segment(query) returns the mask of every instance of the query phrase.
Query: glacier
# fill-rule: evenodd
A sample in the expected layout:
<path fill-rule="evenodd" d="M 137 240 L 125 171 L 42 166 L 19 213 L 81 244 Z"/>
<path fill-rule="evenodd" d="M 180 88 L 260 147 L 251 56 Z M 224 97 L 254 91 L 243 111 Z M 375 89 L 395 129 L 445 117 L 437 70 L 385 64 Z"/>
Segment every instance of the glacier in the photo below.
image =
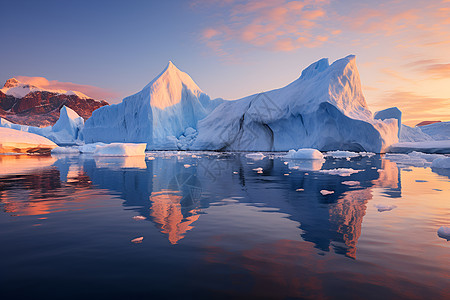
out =
<path fill-rule="evenodd" d="M 224 100 L 220 99 L 211 100 L 209 96 L 204 93 L 188 75 L 180 70 L 170 61 L 163 72 L 137 93 L 124 99 L 121 103 L 102 107 L 94 111 L 92 117 L 87 120 L 83 132 L 85 143 L 101 142 L 108 143 L 116 142 L 139 143 L 147 143 L 147 150 L 176 150 L 180 148 L 187 148 L 196 134 L 198 121 L 210 114 Z"/>
<path fill-rule="evenodd" d="M 282 88 L 223 103 L 204 119 L 198 123 L 198 135 L 190 149 L 195 150 L 254 151 L 284 151 L 301 148 L 313 148 L 322 151 L 338 150 L 384 152 L 389 145 L 398 142 L 398 119 L 375 120 L 367 106 L 361 89 L 361 85 L 354 54 L 329 64 L 327 59 L 321 59 L 305 69 L 297 80 Z"/>

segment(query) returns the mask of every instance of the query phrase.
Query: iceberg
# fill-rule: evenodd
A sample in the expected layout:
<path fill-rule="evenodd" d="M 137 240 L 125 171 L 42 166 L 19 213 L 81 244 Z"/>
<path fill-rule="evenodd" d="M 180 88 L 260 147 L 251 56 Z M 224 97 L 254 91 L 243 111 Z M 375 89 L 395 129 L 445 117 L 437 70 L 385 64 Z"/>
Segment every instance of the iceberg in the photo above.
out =
<path fill-rule="evenodd" d="M 426 134 L 435 140 L 450 140 L 450 121 L 448 122 L 441 122 L 435 123 L 428 125 L 420 126 L 420 130 L 425 134 Z"/>
<path fill-rule="evenodd" d="M 402 114 L 401 110 L 396 107 L 392 107 L 379 111 L 375 112 L 374 117 L 374 119 L 386 120 L 387 119 L 392 119 L 392 118 L 397 120 L 398 127 L 399 131 L 398 132 L 398 136 L 400 136 L 401 124 L 402 126 L 401 120 Z"/>
<path fill-rule="evenodd" d="M 39 135 L 28 132 L 15 130 L 16 129 L 5 128 L 0 127 L 0 153 L 37 153 L 50 152 L 52 149 L 58 147 L 55 143 L 46 138 Z"/>
<path fill-rule="evenodd" d="M 292 149 L 291 149 L 285 157 L 287 159 L 293 159 L 312 160 L 323 160 L 324 158 L 323 154 L 319 151 L 316 149 L 304 148 L 296 151 Z"/>
<path fill-rule="evenodd" d="M 389 145 L 398 142 L 398 119 L 374 120 L 362 93 L 360 80 L 354 56 L 350 55 L 329 65 L 327 58 L 314 63 L 304 70 L 299 78 L 285 87 L 232 101 L 225 101 L 206 117 L 198 122 L 198 135 L 190 149 L 195 150 L 250 151 L 284 151 L 301 148 L 313 148 L 323 151 L 338 150 L 384 152 Z"/>
<path fill-rule="evenodd" d="M 205 117 L 223 101 L 222 99 L 211 100 L 209 96 L 205 94 L 187 74 L 180 70 L 170 61 L 164 71 L 137 93 L 124 99 L 121 103 L 102 107 L 94 111 L 92 117 L 87 120 L 83 132 L 84 139 L 86 143 L 102 142 L 107 143 L 116 142 L 139 143 L 147 143 L 147 150 L 177 150 L 183 146 L 188 147 L 191 141 L 196 135 L 198 121 Z"/>
<path fill-rule="evenodd" d="M 81 133 L 84 126 L 84 119 L 71 109 L 65 106 L 61 107 L 59 120 L 52 126 L 44 127 L 43 128 L 31 126 L 15 124 L 0 117 L 0 127 L 3 127 L 35 134 L 45 137 L 54 142 L 60 146 L 65 145 L 73 145 L 81 143 L 82 138 Z"/>

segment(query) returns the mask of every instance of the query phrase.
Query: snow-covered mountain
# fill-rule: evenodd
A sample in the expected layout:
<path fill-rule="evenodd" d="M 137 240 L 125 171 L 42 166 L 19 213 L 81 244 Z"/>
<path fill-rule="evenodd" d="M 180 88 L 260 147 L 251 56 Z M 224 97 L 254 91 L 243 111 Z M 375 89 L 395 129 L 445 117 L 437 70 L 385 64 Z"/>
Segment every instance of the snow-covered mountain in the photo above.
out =
<path fill-rule="evenodd" d="M 191 140 L 195 135 L 198 121 L 204 118 L 224 100 L 220 99 L 211 100 L 196 84 L 189 75 L 179 70 L 173 63 L 169 62 L 165 69 L 154 79 L 139 92 L 126 98 L 119 104 L 102 107 L 94 112 L 91 118 L 86 122 L 83 134 L 86 142 L 140 142 L 148 144 L 148 149 L 179 149 L 179 138 Z"/>
<path fill-rule="evenodd" d="M 43 126 L 52 125 L 57 121 L 61 107 L 65 105 L 73 110 L 85 119 L 89 118 L 94 110 L 102 106 L 108 105 L 107 101 L 101 101 L 95 100 L 84 94 L 78 91 L 55 90 L 25 83 L 20 81 L 15 78 L 12 78 L 7 81 L 2 89 L 0 89 L 0 116 L 13 122 L 20 124 L 36 126 Z"/>
<path fill-rule="evenodd" d="M 226 101 L 198 124 L 198 135 L 191 149 L 259 151 L 284 151 L 306 147 L 322 150 L 348 150 L 382 152 L 391 144 L 397 142 L 398 127 L 396 119 L 374 120 L 362 93 L 360 79 L 356 65 L 355 56 L 351 55 L 336 61 L 330 66 L 327 59 L 322 59 L 312 64 L 304 70 L 299 78 L 285 87 L 233 101 Z"/>

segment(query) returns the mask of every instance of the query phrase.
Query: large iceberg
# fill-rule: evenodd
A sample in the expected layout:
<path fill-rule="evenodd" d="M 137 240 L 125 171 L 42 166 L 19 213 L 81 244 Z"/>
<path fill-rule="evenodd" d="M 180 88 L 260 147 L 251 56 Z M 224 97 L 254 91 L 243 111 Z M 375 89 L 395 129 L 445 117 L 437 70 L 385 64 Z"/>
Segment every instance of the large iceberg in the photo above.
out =
<path fill-rule="evenodd" d="M 101 107 L 95 111 L 85 124 L 83 134 L 86 143 L 99 142 L 109 143 L 114 142 L 147 143 L 147 149 L 162 149 L 167 150 L 178 149 L 180 145 L 195 136 L 198 121 L 204 118 L 221 103 L 222 99 L 211 100 L 209 96 L 204 93 L 187 74 L 180 70 L 170 61 L 164 71 L 139 92 L 126 98 L 119 104 Z"/>
<path fill-rule="evenodd" d="M 295 148 L 314 148 L 322 151 L 335 150 L 369 151 L 379 153 L 384 151 L 389 145 L 398 142 L 398 119 L 375 120 L 364 99 L 354 55 L 350 55 L 329 65 L 327 58 L 314 63 L 304 70 L 299 78 L 286 87 L 232 101 L 226 101 L 218 107 L 209 115 L 198 123 L 198 135 L 190 149 L 265 151 L 285 151 Z"/>
<path fill-rule="evenodd" d="M 25 125 L 15 124 L 0 117 L 0 127 L 3 127 L 35 134 L 45 137 L 59 145 L 72 145 L 81 143 L 82 138 L 81 131 L 84 126 L 84 119 L 71 109 L 65 106 L 60 109 L 60 116 L 57 122 L 52 126 L 43 127 L 43 128 Z"/>

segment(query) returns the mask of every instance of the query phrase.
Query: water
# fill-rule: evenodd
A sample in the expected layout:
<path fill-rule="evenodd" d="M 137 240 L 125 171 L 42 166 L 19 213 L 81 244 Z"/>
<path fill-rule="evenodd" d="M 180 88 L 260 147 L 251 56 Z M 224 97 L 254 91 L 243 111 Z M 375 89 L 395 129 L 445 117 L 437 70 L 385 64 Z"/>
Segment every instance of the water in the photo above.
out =
<path fill-rule="evenodd" d="M 447 174 L 437 173 L 429 168 L 401 167 L 379 156 L 354 158 L 350 160 L 328 158 L 325 163 L 286 163 L 276 154 L 257 161 L 246 158 L 245 154 L 185 153 L 161 152 L 150 154 L 145 158 L 95 158 L 87 156 L 0 156 L 0 299 L 121 299 L 142 298 L 196 299 L 265 298 L 286 299 L 307 298 L 340 299 L 344 298 L 385 299 L 450 299 L 450 242 L 438 236 L 436 231 L 442 226 L 450 227 L 450 180 Z M 318 169 L 351 168 L 360 171 L 349 176 L 330 175 Z M 322 196 L 322 189 L 334 192 Z M 130 242 L 142 236 L 142 242 Z"/>

